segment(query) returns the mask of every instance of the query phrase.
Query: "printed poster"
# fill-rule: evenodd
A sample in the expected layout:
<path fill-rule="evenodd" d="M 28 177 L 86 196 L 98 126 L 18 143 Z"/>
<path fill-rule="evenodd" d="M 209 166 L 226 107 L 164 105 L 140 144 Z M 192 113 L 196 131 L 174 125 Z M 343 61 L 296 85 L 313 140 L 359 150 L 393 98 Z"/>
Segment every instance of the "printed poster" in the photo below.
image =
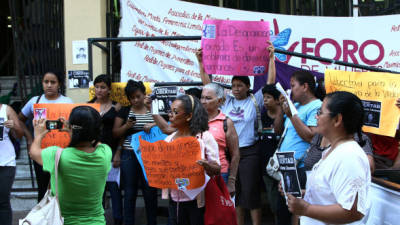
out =
<path fill-rule="evenodd" d="M 299 182 L 296 164 L 296 161 L 294 157 L 294 152 L 277 152 L 276 154 L 278 159 L 279 165 L 279 169 L 281 177 L 282 185 L 283 191 L 284 189 L 285 194 L 290 194 L 296 197 L 300 198 L 302 197 L 301 192 L 300 184 Z"/>

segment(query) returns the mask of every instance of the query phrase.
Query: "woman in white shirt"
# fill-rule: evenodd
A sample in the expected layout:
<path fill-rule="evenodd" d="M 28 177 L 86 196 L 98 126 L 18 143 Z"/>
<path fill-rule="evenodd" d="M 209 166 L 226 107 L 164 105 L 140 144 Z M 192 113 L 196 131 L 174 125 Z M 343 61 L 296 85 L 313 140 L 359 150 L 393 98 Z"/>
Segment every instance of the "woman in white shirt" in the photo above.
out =
<path fill-rule="evenodd" d="M 22 129 L 16 113 L 12 108 L 5 104 L 0 104 L 0 179 L 1 183 L 0 188 L 0 223 L 6 225 L 12 225 L 12 212 L 10 202 L 10 194 L 16 171 L 15 151 L 12 143 L 8 136 L 13 134 L 18 139 L 22 137 L 23 133 L 23 129 Z"/>
<path fill-rule="evenodd" d="M 327 95 L 317 115 L 318 122 L 317 131 L 330 141 L 331 147 L 323 152 L 322 159 L 316 164 L 315 164 L 307 181 L 307 186 L 304 200 L 296 198 L 292 195 L 288 195 L 288 208 L 294 214 L 302 216 L 300 220 L 302 225 L 329 224 L 362 224 L 361 220 L 368 211 L 369 205 L 367 198 L 371 177 L 368 159 L 366 155 L 358 143 L 354 141 L 353 134 L 357 132 L 361 137 L 361 129 L 363 122 L 364 111 L 361 100 L 353 94 L 346 92 L 335 92 Z"/>

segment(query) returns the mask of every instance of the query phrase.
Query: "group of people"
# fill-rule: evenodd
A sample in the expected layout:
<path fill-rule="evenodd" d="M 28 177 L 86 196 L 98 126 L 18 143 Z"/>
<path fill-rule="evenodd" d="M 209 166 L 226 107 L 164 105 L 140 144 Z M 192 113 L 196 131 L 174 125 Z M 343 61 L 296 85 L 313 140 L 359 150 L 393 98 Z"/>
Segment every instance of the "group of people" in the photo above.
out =
<path fill-rule="evenodd" d="M 373 155 L 374 144 L 369 137 L 361 132 L 364 115 L 362 101 L 356 96 L 347 92 L 336 92 L 317 98 L 315 94 L 316 86 L 315 78 L 307 71 L 296 71 L 290 78 L 291 98 L 295 103 L 296 113 L 289 107 L 289 101 L 275 88 L 274 48 L 269 41 L 268 53 L 270 58 L 267 83 L 264 87 L 253 94 L 250 90 L 250 79 L 246 76 L 233 76 L 231 94 L 212 81 L 203 69 L 201 48 L 197 53 L 203 85 L 201 95 L 190 93 L 178 96 L 172 103 L 167 118 L 151 113 L 151 98 L 146 95 L 146 89 L 142 82 L 129 80 L 125 88 L 125 93 L 131 105 L 124 107 L 110 99 L 111 79 L 106 75 L 98 75 L 94 81 L 95 97 L 88 102 L 100 104 L 100 112 L 88 106 L 79 106 L 73 109 L 68 120 L 60 118 L 63 125 L 61 131 L 70 133 L 71 140 L 67 148 L 63 149 L 59 166 L 58 188 L 60 208 L 66 224 L 105 224 L 104 211 L 104 197 L 105 189 L 109 191 L 111 196 L 114 224 L 134 225 L 137 193 L 141 189 L 145 203 L 147 223 L 152 225 L 157 224 L 157 214 L 158 190 L 147 183 L 141 166 L 131 146 L 131 135 L 141 131 L 149 132 L 156 125 L 167 135 L 166 142 L 189 136 L 197 138 L 201 145 L 202 160 L 197 161 L 209 176 L 221 175 L 230 194 L 234 197 L 238 224 L 243 225 L 246 213 L 249 209 L 253 225 L 261 225 L 261 214 L 262 192 L 264 192 L 277 225 L 298 224 L 299 216 L 302 224 L 345 224 L 360 220 L 367 214 L 369 205 L 368 196 L 371 174 L 375 167 Z M 48 132 L 45 119 L 33 120 L 33 129 L 28 128 L 34 114 L 33 103 L 72 103 L 71 99 L 62 95 L 60 91 L 63 86 L 63 76 L 52 71 L 44 74 L 42 81 L 44 94 L 30 99 L 18 115 L 7 105 L 0 105 L 0 118 L 4 118 L 4 129 L 0 143 L 2 151 L 0 155 L 0 176 L 5 185 L 0 186 L 0 220 L 6 224 L 11 224 L 10 190 L 15 176 L 15 153 L 8 137 L 13 135 L 20 139 L 25 134 L 32 158 L 35 162 L 35 172 L 38 185 L 38 200 L 42 200 L 50 181 L 52 193 L 55 194 L 55 156 L 58 146 L 41 149 L 41 141 Z M 204 192 L 200 194 L 193 200 L 179 189 L 161 190 L 162 198 L 169 198 L 169 225 L 204 225 Z M 296 198 L 289 194 L 284 195 L 280 182 L 266 173 L 266 164 L 276 149 L 281 152 L 294 151 L 298 176 L 301 188 L 305 189 L 304 198 Z M 124 196 L 121 195 L 121 188 L 114 182 L 106 182 L 111 167 L 120 168 Z M 399 155 L 395 153 L 391 166 L 396 167 L 400 164 Z"/>

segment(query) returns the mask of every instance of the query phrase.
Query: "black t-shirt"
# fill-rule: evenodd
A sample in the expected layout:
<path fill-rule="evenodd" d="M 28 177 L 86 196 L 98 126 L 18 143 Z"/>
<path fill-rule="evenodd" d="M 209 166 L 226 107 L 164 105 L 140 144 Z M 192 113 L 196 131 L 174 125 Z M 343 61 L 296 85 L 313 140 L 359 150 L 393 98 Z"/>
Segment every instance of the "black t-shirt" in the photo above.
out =
<path fill-rule="evenodd" d="M 113 151 L 113 153 L 116 149 L 118 142 L 117 144 L 117 139 L 113 138 L 112 134 L 112 130 L 114 125 L 114 121 L 117 114 L 117 112 L 114 106 L 115 103 L 113 101 L 113 105 L 102 117 L 102 123 L 103 125 L 101 137 L 101 142 L 106 144 L 110 146 Z"/>
<path fill-rule="evenodd" d="M 274 153 L 276 149 L 279 142 L 279 138 L 275 133 L 273 127 L 274 123 L 274 119 L 268 116 L 267 112 L 265 111 L 261 113 L 261 118 L 263 127 L 263 131 L 261 137 L 260 146 L 262 157 L 262 161 L 263 171 L 266 173 L 265 169 L 269 159 Z"/>

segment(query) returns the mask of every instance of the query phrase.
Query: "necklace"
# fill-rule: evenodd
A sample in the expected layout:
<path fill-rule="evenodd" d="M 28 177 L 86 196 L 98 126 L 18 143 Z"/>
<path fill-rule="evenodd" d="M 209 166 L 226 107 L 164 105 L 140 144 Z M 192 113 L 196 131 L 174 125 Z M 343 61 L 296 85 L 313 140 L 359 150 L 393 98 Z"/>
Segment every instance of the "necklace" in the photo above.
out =
<path fill-rule="evenodd" d="M 112 102 L 110 103 L 110 102 L 105 104 L 101 104 L 100 107 L 100 115 L 102 116 L 111 108 Z"/>

